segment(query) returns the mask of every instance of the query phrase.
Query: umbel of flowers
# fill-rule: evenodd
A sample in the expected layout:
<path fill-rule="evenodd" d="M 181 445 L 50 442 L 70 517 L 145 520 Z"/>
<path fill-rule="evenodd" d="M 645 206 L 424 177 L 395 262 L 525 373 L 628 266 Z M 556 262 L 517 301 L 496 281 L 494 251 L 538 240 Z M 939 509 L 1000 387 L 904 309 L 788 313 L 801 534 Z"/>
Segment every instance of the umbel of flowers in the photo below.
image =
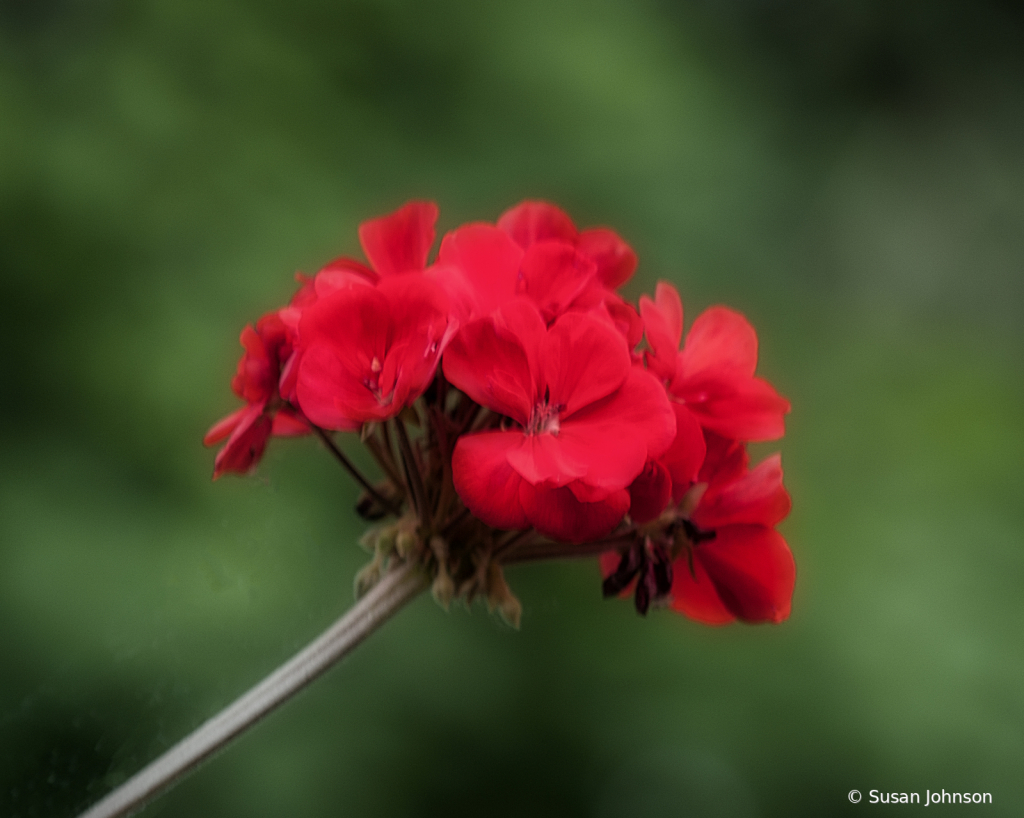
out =
<path fill-rule="evenodd" d="M 664 281 L 635 307 L 616 292 L 636 270 L 636 254 L 615 232 L 601 227 L 580 231 L 566 214 L 550 203 L 527 201 L 509 210 L 495 224 L 472 223 L 446 233 L 433 260 L 437 206 L 415 201 L 358 229 L 366 261 L 339 257 L 310 278 L 302 277 L 292 301 L 242 330 L 242 357 L 231 387 L 246 405 L 210 428 L 206 444 L 225 443 L 215 458 L 214 476 L 253 471 L 271 437 L 315 434 L 364 488 L 356 510 L 375 525 L 362 540 L 374 557 L 356 579 L 357 594 L 373 586 L 391 562 L 417 562 L 431 575 L 434 597 L 441 603 L 482 596 L 514 625 L 521 609 L 502 575 L 506 564 L 557 557 L 599 556 L 606 597 L 632 593 L 639 613 L 662 604 L 704 623 L 779 622 L 789 615 L 796 570 L 788 546 L 775 527 L 790 511 L 778 454 L 750 468 L 745 444 L 781 438 L 789 403 L 756 374 L 757 334 L 741 313 L 715 306 L 696 317 L 685 334 L 683 306 L 676 289 Z M 361 474 L 336 443 L 336 432 L 355 433 L 379 465 L 381 479 Z"/>

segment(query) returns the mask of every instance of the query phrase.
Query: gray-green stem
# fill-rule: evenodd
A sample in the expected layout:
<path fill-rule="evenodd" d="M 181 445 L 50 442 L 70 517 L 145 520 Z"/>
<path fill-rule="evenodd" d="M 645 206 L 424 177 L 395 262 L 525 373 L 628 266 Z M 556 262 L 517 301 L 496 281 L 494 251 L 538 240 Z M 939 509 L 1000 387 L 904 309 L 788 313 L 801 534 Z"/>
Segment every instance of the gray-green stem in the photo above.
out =
<path fill-rule="evenodd" d="M 427 586 L 427 577 L 418 565 L 406 563 L 390 571 L 326 631 L 309 645 L 222 711 L 214 716 L 80 816 L 80 818 L 112 818 L 125 815 L 144 806 L 146 802 L 322 674 L 359 644 Z"/>

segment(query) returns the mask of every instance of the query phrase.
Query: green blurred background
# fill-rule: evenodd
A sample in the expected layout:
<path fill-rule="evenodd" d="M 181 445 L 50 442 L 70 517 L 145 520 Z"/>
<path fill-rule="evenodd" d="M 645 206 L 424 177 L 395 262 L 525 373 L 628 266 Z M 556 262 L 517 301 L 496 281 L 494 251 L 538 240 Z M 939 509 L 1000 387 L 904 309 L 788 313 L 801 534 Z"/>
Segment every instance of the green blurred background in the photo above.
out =
<path fill-rule="evenodd" d="M 213 455 L 199 444 L 206 427 L 238 404 L 229 390 L 242 325 L 290 297 L 295 269 L 312 272 L 334 255 L 358 253 L 356 225 L 418 196 L 439 201 L 442 231 L 537 196 L 561 203 L 581 225 L 614 225 L 642 259 L 630 298 L 668 277 L 680 287 L 689 316 L 718 301 L 746 312 L 761 336 L 761 369 L 794 404 L 782 450 L 795 511 L 782 526 L 800 570 L 791 620 L 778 627 L 705 628 L 663 612 L 641 620 L 626 602 L 602 600 L 593 563 L 517 567 L 509 577 L 525 608 L 521 633 L 477 609 L 445 612 L 421 598 L 328 676 L 144 811 L 145 816 L 814 816 L 886 808 L 847 804 L 847 790 L 992 792 L 982 815 L 1021 815 L 1024 748 L 1024 553 L 1024 18 L 1017 3 L 776 0 L 435 2 L 0 0 L 0 633 L 0 815 L 66 817 L 87 806 L 310 640 L 352 602 L 351 580 L 362 560 L 352 484 L 312 440 L 273 444 L 256 477 L 209 482 Z"/>

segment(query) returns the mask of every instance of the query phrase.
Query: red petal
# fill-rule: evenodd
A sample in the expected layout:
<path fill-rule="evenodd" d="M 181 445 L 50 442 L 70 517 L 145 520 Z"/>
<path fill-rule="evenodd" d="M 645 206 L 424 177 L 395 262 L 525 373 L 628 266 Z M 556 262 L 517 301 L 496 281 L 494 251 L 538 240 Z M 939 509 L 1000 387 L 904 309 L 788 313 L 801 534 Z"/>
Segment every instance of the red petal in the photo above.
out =
<path fill-rule="evenodd" d="M 350 429 L 364 421 L 385 419 L 398 413 L 408 401 L 417 398 L 433 376 L 440 355 L 449 336 L 445 294 L 435 282 L 419 275 L 385 278 L 376 288 L 360 286 L 336 291 L 304 310 L 299 324 L 300 360 L 296 389 L 298 403 L 307 417 L 317 425 L 337 429 Z"/>
<path fill-rule="evenodd" d="M 296 392 L 300 408 L 313 423 L 326 428 L 348 430 L 358 427 L 361 422 L 390 416 L 364 382 L 373 369 L 373 359 L 382 367 L 388 349 L 390 312 L 387 298 L 374 287 L 358 287 L 335 292 L 305 310 L 300 321 L 299 334 L 301 359 L 297 379 Z M 398 405 L 392 414 L 402 409 Z"/>
<path fill-rule="evenodd" d="M 634 523 L 642 524 L 657 518 L 667 506 L 672 494 L 673 482 L 666 468 L 656 461 L 648 461 L 644 469 L 629 487 L 631 501 L 629 511 L 630 516 Z"/>
<path fill-rule="evenodd" d="M 742 314 L 721 306 L 710 308 L 698 316 L 687 335 L 684 347 L 679 357 L 677 377 L 685 381 L 703 376 L 718 379 L 729 377 L 736 378 L 752 378 L 756 369 L 758 344 L 756 332 Z"/>
<path fill-rule="evenodd" d="M 535 485 L 542 483 L 554 486 L 562 486 L 588 474 L 588 461 L 592 458 L 593 452 L 583 452 L 584 456 L 590 454 L 591 458 L 577 459 L 573 454 L 580 454 L 579 447 L 564 447 L 560 440 L 550 433 L 535 434 L 522 435 L 520 445 L 508 451 L 508 460 L 511 466 L 528 482 Z"/>
<path fill-rule="evenodd" d="M 271 420 L 263 413 L 263 404 L 254 404 L 249 406 L 225 445 L 218 453 L 215 460 L 213 477 L 214 481 L 227 472 L 248 473 L 255 467 L 262 455 L 271 432 Z"/>
<path fill-rule="evenodd" d="M 387 370 L 394 368 L 396 386 L 395 401 L 403 404 L 418 397 L 433 378 L 441 355 L 454 332 L 455 326 L 449 326 L 446 294 L 437 282 L 420 275 L 393 278 L 381 282 L 377 290 L 387 298 L 391 331 L 382 381 L 387 380 Z"/>
<path fill-rule="evenodd" d="M 621 335 L 602 321 L 592 316 L 579 313 L 567 313 L 557 320 L 549 330 L 542 344 L 540 363 L 543 373 L 543 384 L 550 389 L 550 403 L 560 405 L 562 418 L 567 419 L 576 412 L 611 394 L 622 384 L 631 368 L 629 352 Z"/>
<path fill-rule="evenodd" d="M 525 292 L 541 309 L 546 320 L 550 321 L 563 313 L 594 278 L 596 266 L 589 258 L 577 252 L 572 245 L 561 241 L 545 240 L 532 244 L 524 255 L 521 265 L 521 275 Z"/>
<path fill-rule="evenodd" d="M 656 291 L 656 301 L 652 300 L 646 296 L 641 296 L 639 303 L 645 330 L 650 349 L 646 355 L 647 367 L 663 380 L 670 380 L 675 376 L 679 354 L 678 350 L 682 332 L 683 311 L 681 301 L 675 288 L 664 282 L 659 282 Z"/>
<path fill-rule="evenodd" d="M 465 324 L 477 315 L 477 294 L 472 284 L 460 268 L 450 265 L 435 264 L 424 270 L 424 277 L 433 282 L 443 291 L 449 306 L 449 312 L 452 319 L 460 324 Z"/>
<path fill-rule="evenodd" d="M 288 329 L 278 310 L 263 315 L 256 323 L 256 331 L 262 339 L 267 350 L 272 358 L 276 358 L 277 351 L 288 339 Z"/>
<path fill-rule="evenodd" d="M 632 275 L 637 265 L 637 258 L 634 252 L 614 231 L 604 228 L 592 228 L 581 232 L 578 237 L 577 246 L 580 252 L 591 258 L 596 264 L 598 277 L 607 288 L 614 289 L 626 282 Z"/>
<path fill-rule="evenodd" d="M 422 270 L 426 265 L 427 258 L 435 237 L 435 225 L 438 215 L 437 205 L 431 202 L 412 201 L 387 216 L 365 222 L 359 228 L 360 241 L 367 258 L 377 273 L 384 277 L 412 270 Z"/>
<path fill-rule="evenodd" d="M 622 490 L 593 486 L 578 479 L 566 484 L 578 501 L 586 503 L 594 503 L 606 500 L 611 495 Z"/>
<path fill-rule="evenodd" d="M 706 446 L 703 433 L 697 420 L 684 404 L 671 403 L 676 419 L 676 434 L 669 449 L 659 457 L 659 462 L 665 466 L 671 478 L 673 498 L 677 503 L 696 480 L 706 453 Z"/>
<path fill-rule="evenodd" d="M 597 539 L 610 533 L 622 519 L 629 507 L 629 493 L 625 489 L 613 493 L 601 502 L 588 503 L 579 501 L 568 487 L 549 488 L 531 486 L 527 481 L 521 481 L 519 493 L 520 501 L 528 519 L 539 532 L 558 540 L 576 543 L 582 543 Z"/>
<path fill-rule="evenodd" d="M 521 442 L 522 433 L 510 432 L 487 432 L 463 436 L 457 441 L 452 458 L 453 482 L 462 501 L 474 515 L 488 525 L 501 529 L 524 529 L 530 524 L 520 503 L 519 492 L 522 479 L 510 466 L 506 457 L 508 450 Z"/>
<path fill-rule="evenodd" d="M 506 233 L 521 247 L 525 249 L 535 242 L 547 239 L 558 239 L 574 243 L 577 236 L 577 230 L 569 216 L 556 206 L 542 201 L 525 201 L 504 213 L 497 222 L 497 226 Z"/>
<path fill-rule="evenodd" d="M 384 419 L 401 410 L 399 406 L 389 415 L 389 407 L 383 407 L 371 391 L 363 384 L 359 374 L 343 363 L 335 349 L 326 344 L 314 345 L 304 353 L 300 362 L 296 392 L 298 403 L 303 413 L 313 423 L 323 428 L 347 431 L 358 429 L 364 421 Z"/>
<path fill-rule="evenodd" d="M 515 296 L 523 251 L 504 232 L 493 226 L 484 224 L 471 224 L 446 234 L 441 243 L 438 258 L 440 264 L 459 268 L 472 287 L 476 302 L 476 315 L 487 315 Z"/>
<path fill-rule="evenodd" d="M 780 454 L 774 454 L 753 469 L 739 478 L 723 483 L 714 480 L 702 497 L 692 519 L 701 529 L 713 529 L 732 524 L 753 524 L 772 527 L 786 517 L 791 507 L 791 500 L 782 483 L 783 477 Z"/>
<path fill-rule="evenodd" d="M 299 436 L 307 434 L 311 431 L 309 424 L 302 417 L 291 410 L 287 409 L 281 409 L 273 417 L 272 436 L 288 437 Z"/>
<path fill-rule="evenodd" d="M 614 293 L 608 293 L 603 302 L 604 308 L 618 331 L 626 338 L 628 347 L 631 352 L 637 347 L 642 339 L 644 328 L 642 319 L 635 309 L 628 303 Z"/>
<path fill-rule="evenodd" d="M 504 326 L 497 325 L 494 318 L 482 318 L 471 322 L 459 330 L 445 352 L 443 362 L 444 377 L 479 404 L 516 420 L 524 426 L 528 423 L 535 399 L 535 387 L 526 352 L 518 338 Z"/>
<path fill-rule="evenodd" d="M 540 363 L 540 356 L 543 350 L 543 343 L 548 331 L 547 326 L 536 304 L 524 297 L 517 297 L 500 308 L 493 316 L 497 326 L 508 330 L 521 344 L 526 354 L 533 382 L 539 386 L 541 378 L 542 367 Z"/>
<path fill-rule="evenodd" d="M 700 562 L 694 559 L 692 566 L 693 574 L 689 562 L 684 555 L 673 563 L 673 582 L 671 592 L 672 608 L 690 618 L 708 625 L 719 625 L 731 623 L 736 618 L 722 602 L 715 587 Z"/>
<path fill-rule="evenodd" d="M 252 326 L 247 326 L 241 331 L 240 342 L 245 351 L 237 366 L 236 373 L 231 382 L 231 388 L 238 396 L 250 403 L 266 401 L 273 393 L 277 377 L 276 362 L 261 335 Z"/>
<path fill-rule="evenodd" d="M 592 486 L 610 490 L 624 489 L 641 473 L 647 460 L 657 458 L 669 447 L 675 435 L 675 415 L 660 384 L 643 370 L 633 366 L 621 388 L 610 397 L 562 421 L 557 442 L 567 460 L 587 464 L 587 474 L 580 479 Z"/>
<path fill-rule="evenodd" d="M 345 289 L 355 286 L 374 286 L 379 280 L 379 276 L 373 271 L 364 265 L 354 260 L 346 258 L 340 258 L 334 260 L 318 272 L 312 282 L 313 298 L 306 297 L 307 302 L 306 307 L 340 289 Z"/>
<path fill-rule="evenodd" d="M 656 284 L 655 299 L 655 304 L 658 310 L 665 319 L 673 347 L 678 350 L 682 335 L 684 314 L 681 299 L 675 287 L 667 282 L 661 281 Z"/>
<path fill-rule="evenodd" d="M 203 446 L 212 446 L 230 436 L 242 419 L 250 409 L 250 405 L 246 405 L 216 422 L 208 431 L 203 439 Z"/>
<path fill-rule="evenodd" d="M 297 380 L 301 358 L 300 352 L 296 349 L 287 359 L 281 369 L 281 373 L 278 383 L 278 391 L 281 397 L 285 400 L 292 403 L 297 402 L 296 387 L 297 389 Z"/>
<path fill-rule="evenodd" d="M 781 438 L 785 432 L 784 415 L 790 411 L 790 403 L 780 396 L 769 383 L 759 378 L 738 378 L 729 380 L 673 382 L 672 392 L 682 397 L 704 427 L 724 437 L 746 441 L 766 441 Z"/>
<path fill-rule="evenodd" d="M 705 439 L 707 452 L 698 477 L 698 481 L 707 483 L 716 482 L 726 482 L 740 478 L 747 470 L 749 459 L 745 444 L 737 440 L 722 437 L 712 432 L 705 430 Z"/>
<path fill-rule="evenodd" d="M 615 571 L 621 559 L 621 553 L 617 551 L 607 551 L 600 554 L 599 559 L 599 565 L 603 577 L 606 577 Z"/>
<path fill-rule="evenodd" d="M 296 273 L 295 278 L 299 282 L 300 286 L 289 302 L 289 307 L 293 308 L 300 311 L 316 301 L 317 297 L 315 290 L 314 280 L 301 273 Z M 365 268 L 376 280 L 376 276 L 366 268 Z"/>
<path fill-rule="evenodd" d="M 789 616 L 795 579 L 795 565 L 790 551 L 783 537 L 772 529 L 760 526 L 734 525 L 718 529 L 714 540 L 701 543 L 695 550 L 695 561 L 701 563 L 724 606 L 739 619 L 750 622 L 781 622 Z"/>
<path fill-rule="evenodd" d="M 383 359 L 388 343 L 390 310 L 387 297 L 375 287 L 359 287 L 334 292 L 303 311 L 299 326 L 299 347 L 304 350 L 320 343 L 334 344 L 348 358 L 359 358 L 358 363 L 352 363 L 351 367 L 358 372 L 369 366 L 373 357 Z"/>
<path fill-rule="evenodd" d="M 318 271 L 317 276 L 328 274 L 345 274 L 357 276 L 371 283 L 375 284 L 379 281 L 380 277 L 374 270 L 358 260 L 347 257 L 339 257 L 330 261 Z M 304 285 L 308 283 L 303 281 Z"/>

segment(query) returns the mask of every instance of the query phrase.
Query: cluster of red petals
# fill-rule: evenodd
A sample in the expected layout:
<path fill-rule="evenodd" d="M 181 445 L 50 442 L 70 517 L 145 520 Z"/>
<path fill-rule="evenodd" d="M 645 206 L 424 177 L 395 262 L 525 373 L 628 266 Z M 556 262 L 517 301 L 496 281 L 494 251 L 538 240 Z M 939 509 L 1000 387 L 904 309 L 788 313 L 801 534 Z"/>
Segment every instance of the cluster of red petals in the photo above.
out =
<path fill-rule="evenodd" d="M 509 419 L 512 427 L 460 437 L 455 447 L 452 464 L 455 486 L 467 507 L 482 521 L 501 529 L 530 528 L 562 541 L 583 542 L 605 535 L 620 522 L 630 506 L 629 484 L 640 474 L 646 461 L 665 452 L 675 435 L 675 419 L 666 394 L 654 377 L 633 364 L 623 337 L 600 318 L 584 313 L 565 313 L 547 327 L 537 307 L 526 299 L 508 303 L 490 316 L 469 322 L 459 333 L 444 356 L 444 372 L 447 379 L 477 402 Z"/>
<path fill-rule="evenodd" d="M 270 437 L 321 429 L 349 431 L 397 417 L 441 377 L 490 414 L 450 446 L 452 482 L 463 504 L 475 517 L 496 530 L 527 530 L 567 543 L 593 542 L 611 534 L 626 520 L 641 539 L 632 557 L 613 553 L 602 560 L 617 589 L 635 580 L 645 600 L 662 598 L 673 608 L 703 622 L 779 621 L 788 615 L 794 575 L 792 556 L 775 526 L 790 509 L 777 455 L 750 470 L 745 443 L 781 438 L 789 403 L 757 375 L 757 335 L 742 314 L 717 306 L 696 317 L 684 339 L 682 302 L 673 286 L 659 282 L 654 299 L 642 296 L 637 309 L 615 292 L 637 268 L 636 254 L 615 232 L 605 228 L 579 230 L 565 212 L 545 202 L 527 201 L 505 212 L 495 223 L 470 223 L 445 234 L 432 261 L 438 208 L 431 202 L 413 202 L 358 229 L 365 261 L 338 257 L 302 284 L 289 306 L 265 316 L 241 335 L 245 352 L 231 387 L 247 404 L 212 427 L 205 443 L 227 442 L 216 458 L 215 475 L 252 470 Z M 672 548 L 654 543 L 648 533 L 668 519 L 667 529 L 683 531 Z"/>
<path fill-rule="evenodd" d="M 511 300 L 524 297 L 536 306 L 547 324 L 567 311 L 594 313 L 619 330 L 632 351 L 642 338 L 642 324 L 636 311 L 613 290 L 630 278 L 636 266 L 636 256 L 626 243 L 612 231 L 601 227 L 579 232 L 566 214 L 554 206 L 540 202 L 526 202 L 506 212 L 495 225 L 475 223 L 454 230 L 442 240 L 435 269 L 463 320 L 487 316 Z"/>
<path fill-rule="evenodd" d="M 213 479 L 227 472 L 248 473 L 262 457 L 269 436 L 294 436 L 308 433 L 310 429 L 302 414 L 283 398 L 295 386 L 282 379 L 282 370 L 287 371 L 294 356 L 295 327 L 289 326 L 290 308 L 266 314 L 254 325 L 243 329 L 240 340 L 245 351 L 230 385 L 237 396 L 246 401 L 246 405 L 215 423 L 204 437 L 204 444 L 208 446 L 227 440 L 215 459 Z M 306 295 L 301 290 L 295 299 L 300 302 Z"/>
<path fill-rule="evenodd" d="M 424 277 L 409 275 L 382 279 L 376 286 L 356 286 L 340 288 L 322 298 L 305 310 L 299 324 L 301 362 L 298 369 L 297 394 L 299 404 L 308 418 L 322 428 L 356 430 L 365 422 L 385 420 L 394 416 L 423 392 L 435 375 L 438 360 L 452 329 L 443 290 Z"/>
<path fill-rule="evenodd" d="M 697 620 L 711 624 L 723 624 L 734 620 L 780 622 L 788 617 L 795 578 L 795 564 L 785 540 L 774 528 L 790 512 L 791 500 L 782 483 L 780 455 L 773 455 L 751 470 L 745 448 L 739 442 L 713 437 L 700 478 L 707 486 L 690 518 L 697 532 L 714 535 L 694 545 L 673 571 L 672 607 Z"/>
<path fill-rule="evenodd" d="M 644 355 L 648 368 L 665 382 L 668 392 L 685 407 L 704 428 L 726 438 L 745 441 L 764 441 L 777 439 L 784 434 L 783 416 L 791 409 L 788 401 L 778 395 L 770 384 L 754 375 L 757 364 L 758 344 L 755 330 L 741 314 L 721 306 L 712 307 L 697 317 L 687 334 L 683 348 L 679 349 L 683 325 L 683 307 L 677 291 L 669 284 L 662 282 L 657 285 L 655 300 L 642 295 L 640 306 L 649 348 Z"/>
<path fill-rule="evenodd" d="M 319 427 L 338 430 L 356 430 L 365 422 L 391 419 L 419 396 L 434 377 L 441 353 L 457 326 L 444 288 L 426 270 L 428 255 L 433 244 L 438 210 L 434 203 L 411 202 L 391 215 L 363 223 L 358 234 L 370 266 L 345 258 L 337 259 L 318 273 L 313 282 L 316 299 L 303 310 L 298 333 L 297 399 L 306 416 Z"/>
<path fill-rule="evenodd" d="M 667 452 L 649 462 L 631 488 L 630 518 L 641 524 L 657 519 L 669 508 L 683 509 L 680 554 L 667 566 L 667 548 L 649 540 L 635 545 L 632 561 L 613 553 L 601 562 L 614 590 L 625 577 L 636 577 L 638 608 L 645 610 L 649 599 L 660 594 L 668 598 L 672 607 L 703 623 L 720 624 L 735 620 L 779 622 L 788 617 L 796 570 L 787 544 L 774 528 L 788 513 L 791 501 L 782 484 L 781 460 L 777 454 L 750 471 L 745 442 L 777 439 L 784 434 L 784 416 L 791 407 L 770 384 L 754 375 L 757 363 L 757 336 L 743 315 L 724 307 L 712 307 L 696 318 L 683 342 L 683 309 L 679 294 L 669 283 L 658 283 L 654 300 L 642 295 L 639 303 L 648 347 L 643 356 L 648 370 L 659 378 L 673 403 L 677 424 L 677 435 Z"/>
<path fill-rule="evenodd" d="M 248 404 L 215 424 L 203 440 L 209 446 L 229 438 L 215 460 L 214 479 L 226 472 L 249 473 L 260 460 L 270 435 L 292 435 L 310 432 L 310 423 L 329 429 L 355 430 L 364 422 L 389 418 L 418 396 L 433 377 L 449 324 L 447 300 L 443 288 L 423 274 L 435 236 L 436 204 L 413 201 L 392 214 L 361 224 L 359 235 L 369 265 L 344 256 L 329 263 L 311 279 L 299 276 L 301 287 L 287 307 L 263 317 L 254 329 L 246 327 L 241 338 L 245 351 L 231 388 Z"/>

